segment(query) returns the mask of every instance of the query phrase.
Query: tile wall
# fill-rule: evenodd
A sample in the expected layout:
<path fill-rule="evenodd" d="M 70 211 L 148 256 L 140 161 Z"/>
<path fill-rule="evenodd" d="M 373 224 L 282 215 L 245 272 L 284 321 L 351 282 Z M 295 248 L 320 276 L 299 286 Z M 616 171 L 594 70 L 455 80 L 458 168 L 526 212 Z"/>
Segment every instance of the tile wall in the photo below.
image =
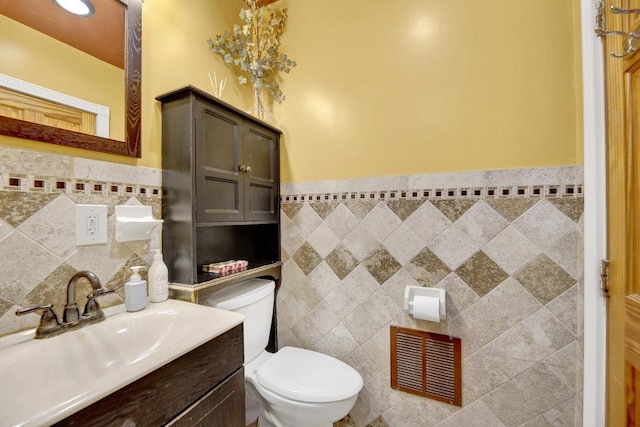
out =
<path fill-rule="evenodd" d="M 393 177 L 341 181 L 282 184 L 282 225 L 283 283 L 278 299 L 280 344 L 316 349 L 346 361 L 361 373 L 366 383 L 355 407 L 342 424 L 360 426 L 566 426 L 581 425 L 582 377 L 582 167 L 568 167 Z M 67 281 L 78 270 L 93 270 L 107 287 L 118 289 L 116 294 L 102 298 L 104 306 L 122 303 L 122 286 L 129 275 L 130 266 L 150 263 L 149 249 L 160 247 L 160 227 L 151 241 L 115 243 L 113 207 L 119 204 L 152 205 L 155 218 L 161 215 L 161 171 L 0 146 L 0 336 L 37 325 L 38 315 L 15 317 L 16 308 L 52 302 L 59 313 L 63 308 Z M 389 386 L 389 325 L 399 325 L 456 335 L 463 339 L 463 408 L 391 390 Z M 447 289 L 447 320 L 438 324 L 409 318 L 402 309 L 404 286 L 438 286 Z M 107 204 L 109 239 L 107 245 L 75 246 L 75 204 Z M 78 301 L 83 301 L 87 291 L 79 291 Z"/>
<path fill-rule="evenodd" d="M 14 314 L 17 308 L 53 303 L 55 311 L 60 317 L 66 300 L 66 284 L 77 271 L 88 270 L 96 273 L 105 287 L 116 289 L 116 293 L 99 298 L 103 307 L 123 303 L 123 285 L 130 275 L 129 267 L 136 265 L 150 265 L 149 249 L 161 247 L 161 226 L 157 228 L 151 240 L 119 243 L 114 240 L 114 206 L 124 204 L 140 204 L 152 206 L 154 218 L 161 218 L 161 170 L 151 169 L 0 146 L 0 336 L 37 326 L 39 313 L 18 317 Z M 75 246 L 75 204 L 99 204 L 108 206 L 108 243 L 103 245 Z M 81 310 L 90 286 L 81 282 L 76 297 Z"/>
<path fill-rule="evenodd" d="M 358 369 L 366 383 L 350 416 L 338 424 L 348 426 L 567 426 L 582 425 L 582 185 L 582 167 L 565 167 L 380 178 L 342 181 L 283 184 L 282 225 L 283 284 L 277 300 L 280 344 L 300 346 L 333 355 Z M 454 335 L 463 339 L 463 408 L 393 390 L 389 386 L 389 325 L 398 325 Z M 403 311 L 404 290 L 407 285 L 445 288 L 447 292 L 447 320 L 439 323 L 416 320 Z"/>

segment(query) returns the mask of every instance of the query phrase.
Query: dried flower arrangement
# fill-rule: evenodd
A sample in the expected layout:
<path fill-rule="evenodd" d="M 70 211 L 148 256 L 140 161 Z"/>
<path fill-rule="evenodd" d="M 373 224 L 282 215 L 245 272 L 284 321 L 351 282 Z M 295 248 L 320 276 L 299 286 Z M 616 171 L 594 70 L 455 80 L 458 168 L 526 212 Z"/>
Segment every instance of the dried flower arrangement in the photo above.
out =
<path fill-rule="evenodd" d="M 262 119 L 265 110 L 261 92 L 265 90 L 275 102 L 283 102 L 286 98 L 276 80 L 278 70 L 289 74 L 292 67 L 296 67 L 296 62 L 286 55 L 279 52 L 280 38 L 283 32 L 287 18 L 286 9 L 277 10 L 265 5 L 259 5 L 261 0 L 245 0 L 249 8 L 242 8 L 239 15 L 242 23 L 234 25 L 232 32 L 227 31 L 223 34 L 207 41 L 211 51 L 218 54 L 223 58 L 225 63 L 229 64 L 239 72 L 238 83 L 243 84 L 250 82 L 254 90 L 255 108 Z"/>

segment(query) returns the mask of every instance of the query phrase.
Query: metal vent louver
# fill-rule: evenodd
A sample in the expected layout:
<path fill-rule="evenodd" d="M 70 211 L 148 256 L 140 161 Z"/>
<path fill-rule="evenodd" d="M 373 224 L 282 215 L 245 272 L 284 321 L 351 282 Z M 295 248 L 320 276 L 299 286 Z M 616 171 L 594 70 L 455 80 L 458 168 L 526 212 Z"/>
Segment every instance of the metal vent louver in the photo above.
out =
<path fill-rule="evenodd" d="M 392 388 L 460 406 L 462 405 L 461 388 L 461 340 L 450 336 L 395 326 L 391 326 L 391 384 Z"/>

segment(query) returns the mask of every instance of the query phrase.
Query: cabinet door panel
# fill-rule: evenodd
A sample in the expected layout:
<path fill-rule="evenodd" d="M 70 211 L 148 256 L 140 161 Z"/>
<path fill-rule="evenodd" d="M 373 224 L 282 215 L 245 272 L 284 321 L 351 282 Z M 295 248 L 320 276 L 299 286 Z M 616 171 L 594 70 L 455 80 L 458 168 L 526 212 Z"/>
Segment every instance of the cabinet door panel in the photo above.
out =
<path fill-rule="evenodd" d="M 250 168 L 245 175 L 244 187 L 245 191 L 245 220 L 269 220 L 276 221 L 278 216 L 276 208 L 279 195 L 279 189 L 277 185 L 278 160 L 276 156 L 277 150 L 277 135 L 273 131 L 251 123 L 246 123 L 243 152 L 245 165 Z"/>
<path fill-rule="evenodd" d="M 239 165 L 241 161 L 242 139 L 242 118 L 203 102 L 197 102 L 196 107 L 196 164 L 198 169 L 196 187 L 196 219 L 198 223 L 217 221 L 243 221 L 243 207 L 242 176 L 239 171 Z"/>

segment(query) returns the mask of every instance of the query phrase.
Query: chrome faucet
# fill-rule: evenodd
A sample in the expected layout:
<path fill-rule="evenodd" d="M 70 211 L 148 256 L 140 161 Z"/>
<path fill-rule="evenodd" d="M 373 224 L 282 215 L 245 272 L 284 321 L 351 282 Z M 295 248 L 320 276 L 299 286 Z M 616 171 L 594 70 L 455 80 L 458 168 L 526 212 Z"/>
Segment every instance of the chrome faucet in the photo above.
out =
<path fill-rule="evenodd" d="M 59 321 L 53 309 L 53 304 L 48 304 L 20 309 L 15 312 L 19 316 L 39 310 L 43 310 L 39 325 L 36 330 L 35 338 L 45 338 L 58 335 L 64 332 L 82 327 L 92 323 L 96 323 L 105 319 L 104 313 L 100 308 L 96 298 L 103 295 L 114 292 L 114 289 L 108 289 L 103 287 L 98 277 L 93 273 L 89 271 L 80 271 L 73 276 L 68 283 L 67 288 L 67 301 L 64 309 L 62 322 Z M 86 278 L 91 285 L 93 291 L 89 296 L 82 315 L 79 312 L 75 297 L 75 292 L 77 283 L 80 278 Z"/>

